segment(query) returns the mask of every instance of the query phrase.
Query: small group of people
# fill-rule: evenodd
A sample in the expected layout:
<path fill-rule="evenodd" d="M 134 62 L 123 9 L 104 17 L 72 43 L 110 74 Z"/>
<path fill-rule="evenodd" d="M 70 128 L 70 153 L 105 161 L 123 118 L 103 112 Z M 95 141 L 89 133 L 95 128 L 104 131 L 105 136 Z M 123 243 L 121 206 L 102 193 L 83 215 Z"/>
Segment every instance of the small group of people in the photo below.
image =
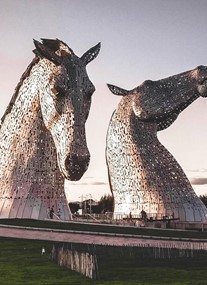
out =
<path fill-rule="evenodd" d="M 142 220 L 147 220 L 147 214 L 142 208 L 142 212 L 141 210 L 140 214 Z M 129 215 L 129 219 L 132 220 L 132 215 L 130 211 Z"/>
<path fill-rule="evenodd" d="M 53 205 L 50 209 L 50 207 L 48 207 L 47 212 L 47 217 L 51 219 L 53 219 L 54 213 L 54 209 Z"/>
<path fill-rule="evenodd" d="M 47 217 L 51 219 L 53 219 L 54 215 L 59 219 L 60 219 L 61 213 L 60 207 L 58 210 L 56 215 L 54 209 L 54 206 L 50 207 L 52 208 L 48 207 L 47 212 Z"/>
<path fill-rule="evenodd" d="M 141 213 L 140 211 L 140 216 L 142 221 L 147 221 L 147 213 L 142 209 Z M 130 221 L 134 220 L 132 218 L 132 214 L 133 213 L 129 212 L 129 216 L 128 217 L 129 221 Z"/>
<path fill-rule="evenodd" d="M 143 221 L 147 221 L 147 213 L 142 209 L 141 213 L 139 214 L 141 214 L 141 218 Z"/>

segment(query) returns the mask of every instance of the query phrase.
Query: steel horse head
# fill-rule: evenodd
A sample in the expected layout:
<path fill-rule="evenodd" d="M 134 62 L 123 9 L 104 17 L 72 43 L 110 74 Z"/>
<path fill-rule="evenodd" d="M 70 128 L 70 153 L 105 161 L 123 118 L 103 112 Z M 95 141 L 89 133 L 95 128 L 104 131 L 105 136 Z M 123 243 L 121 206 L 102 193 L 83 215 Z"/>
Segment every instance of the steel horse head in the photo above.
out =
<path fill-rule="evenodd" d="M 100 43 L 87 51 L 79 58 L 70 47 L 60 40 L 42 39 L 42 43 L 34 40 L 35 48 L 34 52 L 40 59 L 39 65 L 44 69 L 47 68 L 44 81 L 40 82 L 39 94 L 42 114 L 44 122 L 47 128 L 51 132 L 57 151 L 57 158 L 60 170 L 65 178 L 71 180 L 79 180 L 87 169 L 90 160 L 90 156 L 86 141 L 85 132 L 85 123 L 89 113 L 91 102 L 91 97 L 95 89 L 86 72 L 86 65 L 98 55 L 100 48 Z"/>
<path fill-rule="evenodd" d="M 129 91 L 113 85 L 107 85 L 113 94 L 123 96 L 117 108 L 112 116 L 108 129 L 106 153 L 111 188 L 115 201 L 115 205 L 114 214 L 120 214 L 121 213 L 138 215 L 143 210 L 152 218 L 172 215 L 182 221 L 201 221 L 206 222 L 207 218 L 207 210 L 203 204 L 196 195 L 182 169 L 170 153 L 164 147 L 159 141 L 157 137 L 157 132 L 170 126 L 176 119 L 180 112 L 190 105 L 193 101 L 200 97 L 207 97 L 207 66 L 200 66 L 192 70 L 157 81 L 148 80 L 139 86 Z"/>
<path fill-rule="evenodd" d="M 91 102 L 91 97 L 95 89 L 86 72 L 86 65 L 98 55 L 100 48 L 100 44 L 91 48 L 80 57 L 76 56 L 70 47 L 58 39 L 42 39 L 41 43 L 35 40 L 35 57 L 23 74 L 16 88 L 12 98 L 1 120 L 0 133 L 0 217 L 44 219 L 54 217 L 65 220 L 72 218 L 64 188 L 65 178 L 71 180 L 79 180 L 87 169 L 90 157 L 85 135 L 85 123 L 89 113 Z M 51 211 L 52 215 L 47 215 Z"/>
<path fill-rule="evenodd" d="M 149 80 L 144 81 L 141 85 L 129 91 L 110 84 L 108 86 L 111 92 L 116 95 L 127 96 L 131 95 L 131 103 L 132 109 L 138 120 L 152 122 L 157 124 L 158 131 L 166 128 L 173 123 L 181 111 L 183 110 L 199 97 L 207 97 L 207 66 L 199 66 L 192 70 L 160 80 L 155 81 Z"/>

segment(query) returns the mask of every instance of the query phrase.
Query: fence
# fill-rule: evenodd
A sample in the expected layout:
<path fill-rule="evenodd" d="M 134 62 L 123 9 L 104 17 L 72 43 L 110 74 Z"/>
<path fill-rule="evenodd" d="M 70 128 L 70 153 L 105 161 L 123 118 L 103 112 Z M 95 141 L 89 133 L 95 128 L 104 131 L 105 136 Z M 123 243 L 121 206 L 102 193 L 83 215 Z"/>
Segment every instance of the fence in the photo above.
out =
<path fill-rule="evenodd" d="M 59 266 L 68 268 L 74 271 L 78 272 L 87 277 L 95 280 L 100 278 L 99 277 L 98 266 L 96 254 L 93 254 L 90 249 L 83 246 L 78 248 L 76 244 L 75 248 L 72 243 L 67 245 L 57 246 L 53 246 L 51 257 L 52 261 L 55 261 Z"/>
<path fill-rule="evenodd" d="M 73 214 L 73 219 L 74 221 L 78 221 L 96 223 L 107 223 L 111 224 L 128 225 L 130 224 L 136 226 L 140 224 L 138 223 L 143 223 L 144 220 L 146 226 L 146 222 L 148 222 L 151 226 L 154 225 L 156 227 L 155 223 L 158 222 L 165 222 L 175 221 L 179 220 L 179 219 L 164 215 L 162 213 L 158 214 L 151 214 L 148 218 L 144 219 L 141 217 L 141 213 L 140 215 L 130 215 L 130 216 L 123 213 L 117 213 L 107 212 L 103 214 L 93 214 L 95 213 L 81 215 Z"/>
<path fill-rule="evenodd" d="M 101 265 L 106 264 L 108 259 L 114 259 L 114 264 L 118 262 L 119 264 L 123 261 L 126 265 L 126 260 L 133 260 L 138 266 L 142 264 L 154 264 L 158 260 L 163 260 L 167 262 L 178 260 L 193 260 L 198 259 L 206 262 L 207 258 L 207 243 L 201 242 L 196 243 L 184 242 L 178 246 L 166 244 L 151 246 L 141 243 L 136 246 L 97 245 L 89 244 L 71 244 L 73 243 L 58 244 L 54 245 L 52 251 L 52 260 L 60 266 L 63 266 L 80 273 L 92 279 L 96 280 L 100 278 Z"/>

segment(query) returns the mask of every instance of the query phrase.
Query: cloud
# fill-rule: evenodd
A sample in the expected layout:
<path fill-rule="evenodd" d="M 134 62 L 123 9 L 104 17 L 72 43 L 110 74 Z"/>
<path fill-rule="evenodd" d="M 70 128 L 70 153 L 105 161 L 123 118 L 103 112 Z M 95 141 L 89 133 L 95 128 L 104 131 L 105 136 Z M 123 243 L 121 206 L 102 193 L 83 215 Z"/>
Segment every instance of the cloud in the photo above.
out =
<path fill-rule="evenodd" d="M 109 185 L 105 182 L 97 181 L 93 181 L 89 182 L 70 182 L 69 185 L 82 186 L 98 185 Z"/>
<path fill-rule="evenodd" d="M 94 179 L 96 177 L 92 176 L 88 176 L 84 177 L 84 179 Z"/>
<path fill-rule="evenodd" d="M 207 184 L 207 178 L 197 177 L 193 177 L 195 178 L 191 178 L 190 181 L 192 185 L 203 185 Z"/>
<path fill-rule="evenodd" d="M 190 172 L 204 173 L 207 173 L 207 169 L 203 168 L 199 169 L 188 169 L 185 171 Z"/>
<path fill-rule="evenodd" d="M 107 185 L 107 183 L 105 182 L 97 182 L 99 181 L 91 183 L 91 185 Z"/>

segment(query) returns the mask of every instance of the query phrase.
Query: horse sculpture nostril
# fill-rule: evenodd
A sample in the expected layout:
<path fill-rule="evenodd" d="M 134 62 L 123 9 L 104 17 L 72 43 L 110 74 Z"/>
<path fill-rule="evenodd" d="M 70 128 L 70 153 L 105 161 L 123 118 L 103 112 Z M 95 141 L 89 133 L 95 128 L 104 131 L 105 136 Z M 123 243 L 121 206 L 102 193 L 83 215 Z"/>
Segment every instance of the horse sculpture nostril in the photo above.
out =
<path fill-rule="evenodd" d="M 79 180 L 83 175 L 87 169 L 89 164 L 90 158 L 90 156 L 89 155 L 85 156 L 73 155 L 72 156 L 68 156 L 65 161 L 65 166 L 66 170 L 68 173 L 68 179 L 74 181 Z"/>

